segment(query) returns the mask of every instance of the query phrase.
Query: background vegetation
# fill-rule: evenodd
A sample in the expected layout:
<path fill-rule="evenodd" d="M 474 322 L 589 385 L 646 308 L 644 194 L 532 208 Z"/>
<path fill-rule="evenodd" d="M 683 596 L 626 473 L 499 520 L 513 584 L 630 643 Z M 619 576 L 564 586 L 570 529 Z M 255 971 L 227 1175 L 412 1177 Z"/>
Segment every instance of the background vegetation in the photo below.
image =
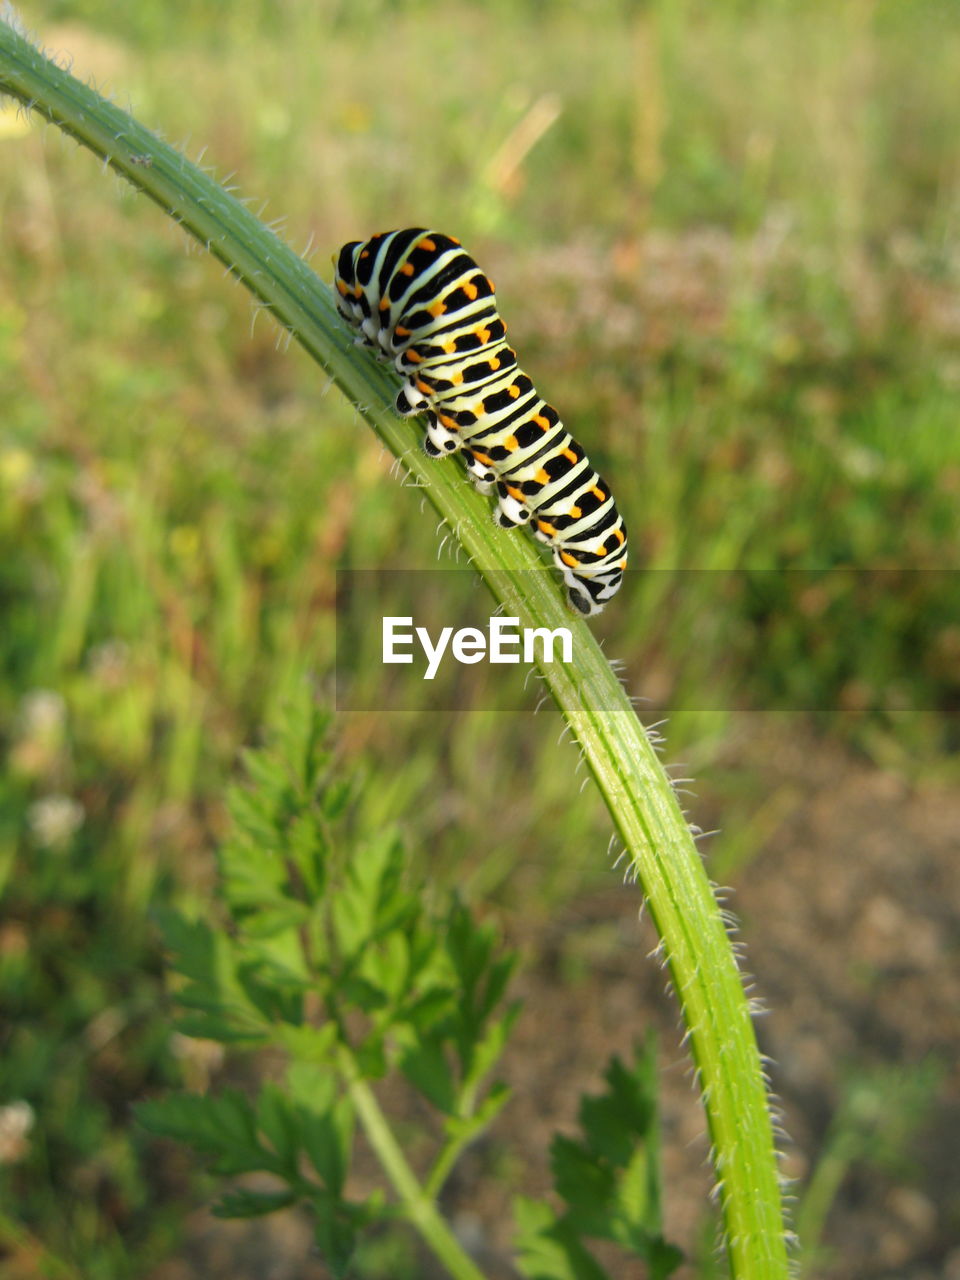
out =
<path fill-rule="evenodd" d="M 314 251 L 319 272 L 340 243 L 388 227 L 424 222 L 458 234 L 494 277 L 520 356 L 617 488 L 640 567 L 600 625 L 649 721 L 669 714 L 668 755 L 690 761 L 701 790 L 692 817 L 725 829 L 710 847 L 712 873 L 741 887 L 749 918 L 751 880 L 770 886 L 755 908 L 786 952 L 802 904 L 775 874 L 778 842 L 797 836 L 790 871 L 821 881 L 816 839 L 797 833 L 798 814 L 838 776 L 849 778 L 847 850 L 857 849 L 878 802 L 856 806 L 880 778 L 954 831 L 960 677 L 957 504 L 960 487 L 959 17 L 946 3 L 891 1 L 553 4 L 254 3 L 111 6 L 89 1 L 32 6 L 25 21 L 104 88 L 282 216 L 289 239 Z M 6 113 L 0 116 L 0 750 L 0 864 L 5 900 L 0 924 L 2 1241 L 11 1277 L 39 1263 L 85 1277 L 238 1273 L 231 1245 L 182 1213 L 203 1198 L 185 1156 L 154 1146 L 130 1124 L 130 1101 L 183 1081 L 200 1088 L 222 1064 L 169 1034 L 155 906 L 209 910 L 225 785 L 238 755 L 309 681 L 332 701 L 336 568 L 426 568 L 436 563 L 436 531 L 341 400 L 177 231 L 71 145 Z M 626 1000 L 617 976 L 636 967 L 634 902 L 617 899 L 603 814 L 589 792 L 570 803 L 572 753 L 548 718 L 503 713 L 487 688 L 470 715 L 348 713 L 338 718 L 341 756 L 366 779 L 354 819 L 359 833 L 399 820 L 419 873 L 492 903 L 530 956 L 531 1059 L 551 1034 L 567 1057 L 557 1098 L 543 1097 L 543 1120 L 563 1124 L 607 1053 L 582 1045 L 576 991 L 615 1010 L 601 1037 L 624 1050 L 662 1009 L 658 974 Z M 871 958 L 825 955 L 861 901 L 895 901 L 922 882 L 916 917 L 874 932 L 947 1001 L 957 904 L 917 849 L 930 829 L 893 824 L 896 863 L 878 899 L 867 852 L 859 881 L 832 880 L 843 904 L 789 954 L 823 978 L 786 1017 L 829 1046 L 829 988 Z M 918 1176 L 898 1168 L 838 1204 L 830 1274 L 883 1274 L 879 1246 L 842 1215 L 907 1189 L 934 1213 L 898 1264 L 941 1266 L 956 1242 L 960 1193 L 955 1176 L 918 1190 Z M 774 1045 L 801 1177 L 844 1146 L 828 1122 L 844 1087 L 819 1061 L 786 1056 L 787 1030 Z M 957 1042 L 951 1021 L 939 1046 L 920 1036 L 880 1036 L 864 1011 L 887 995 L 880 961 L 849 995 L 854 1038 L 837 1046 L 861 1084 L 867 1051 L 899 1066 Z M 496 1185 L 514 1187 L 537 1156 L 510 1143 L 516 1117 L 479 1159 L 464 1197 L 496 1240 Z M 774 1006 L 791 988 L 751 944 L 751 962 Z M 926 1075 L 942 1116 L 957 1113 L 957 1080 Z M 674 1211 L 682 1244 L 695 1246 L 700 1210 Z M 398 1274 L 396 1261 L 369 1259 L 368 1274 Z M 567 1024 L 549 1021 L 573 988 Z M 923 952 L 918 921 L 937 924 Z M 530 1122 L 523 1143 L 545 1150 Z"/>

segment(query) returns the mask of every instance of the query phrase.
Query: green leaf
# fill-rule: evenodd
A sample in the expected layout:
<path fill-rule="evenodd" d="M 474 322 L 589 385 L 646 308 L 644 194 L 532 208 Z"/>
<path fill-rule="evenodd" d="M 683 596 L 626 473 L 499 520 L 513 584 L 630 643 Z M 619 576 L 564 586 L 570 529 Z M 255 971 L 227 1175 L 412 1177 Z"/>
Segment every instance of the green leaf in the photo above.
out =
<path fill-rule="evenodd" d="M 386 1004 L 398 1005 L 408 990 L 410 972 L 409 967 L 410 951 L 407 939 L 398 932 L 393 932 L 365 951 L 359 970 L 360 976 L 378 989 L 384 996 Z"/>
<path fill-rule="evenodd" d="M 609 1275 L 580 1243 L 575 1234 L 558 1220 L 548 1206 L 519 1196 L 514 1202 L 514 1215 L 518 1225 L 516 1263 L 522 1274 L 532 1280 L 609 1280 Z"/>
<path fill-rule="evenodd" d="M 382 1078 L 387 1072 L 388 1064 L 382 1036 L 373 1032 L 363 1040 L 354 1050 L 354 1056 L 356 1064 L 362 1076 L 369 1080 Z"/>
<path fill-rule="evenodd" d="M 518 1012 L 516 1006 L 508 1011 L 500 1025 L 485 1029 L 485 1023 L 502 999 L 508 982 L 516 964 L 516 955 L 509 954 L 493 958 L 498 936 L 492 926 L 478 926 L 461 903 L 455 901 L 448 916 L 446 939 L 447 951 L 457 977 L 457 996 L 455 1013 L 457 1049 L 465 1085 L 474 1086 L 495 1062 Z"/>
<path fill-rule="evenodd" d="M 309 919 L 310 909 L 306 904 L 286 898 L 269 905 L 266 899 L 261 899 L 255 909 L 242 917 L 242 932 L 245 937 L 255 939 L 267 939 L 288 933 L 292 929 L 298 928 Z"/>
<path fill-rule="evenodd" d="M 338 1196 L 342 1190 L 351 1161 L 354 1126 L 354 1108 L 348 1096 L 340 1096 L 340 1081 L 336 1070 L 310 1062 L 296 1062 L 289 1067 L 286 1078 L 291 1097 L 296 1106 L 296 1112 L 303 1148 L 327 1189 Z"/>
<path fill-rule="evenodd" d="M 327 788 L 322 799 L 322 806 L 324 814 L 328 821 L 334 821 L 342 815 L 350 802 L 354 790 L 352 782 L 348 780 L 342 780 L 333 783 Z"/>
<path fill-rule="evenodd" d="M 256 1118 L 258 1127 L 286 1173 L 295 1178 L 297 1171 L 297 1162 L 301 1146 L 301 1127 L 300 1118 L 287 1095 L 269 1081 L 262 1087 L 257 1101 Z"/>
<path fill-rule="evenodd" d="M 372 920 L 372 902 L 359 886 L 348 881 L 336 892 L 331 904 L 331 918 L 340 956 L 346 961 L 353 959 L 369 943 Z"/>
<path fill-rule="evenodd" d="M 344 979 L 336 987 L 335 994 L 341 1008 L 345 1008 L 352 1004 L 364 1012 L 373 1013 L 385 1008 L 388 1003 L 387 998 L 378 988 L 362 977 L 353 976 Z"/>
<path fill-rule="evenodd" d="M 580 1231 L 614 1240 L 645 1257 L 660 1236 L 659 1144 L 656 1108 L 655 1045 L 652 1037 L 645 1050 L 638 1050 L 634 1067 L 630 1069 L 615 1056 L 604 1073 L 608 1088 L 603 1094 L 582 1099 L 580 1117 L 585 1139 L 581 1145 L 559 1140 L 554 1149 L 555 1187 L 571 1206 L 570 1214 Z"/>
<path fill-rule="evenodd" d="M 491 1023 L 479 1038 L 470 1045 L 468 1051 L 461 1053 L 466 1069 L 463 1082 L 465 1088 L 474 1088 L 491 1070 L 501 1055 L 522 1007 L 519 1002 L 514 1002 L 507 1010 L 503 1017 Z"/>
<path fill-rule="evenodd" d="M 358 1228 L 365 1224 L 365 1214 L 346 1204 L 337 1197 L 320 1196 L 314 1200 L 313 1205 L 316 1216 L 315 1238 L 320 1253 L 336 1280 L 340 1280 L 347 1275 L 356 1249 Z"/>
<path fill-rule="evenodd" d="M 287 845 L 289 857 L 300 874 L 307 904 L 312 907 L 323 899 L 328 881 L 328 860 L 330 853 L 328 842 L 318 817 L 312 810 L 300 811 L 290 822 L 287 829 Z"/>
<path fill-rule="evenodd" d="M 614 1170 L 600 1160 L 584 1145 L 564 1136 L 556 1135 L 551 1144 L 551 1167 L 556 1190 L 571 1207 L 571 1213 L 581 1231 L 591 1235 L 608 1236 L 610 1226 L 608 1212 L 615 1198 L 616 1186 Z"/>
<path fill-rule="evenodd" d="M 403 889 L 401 882 L 405 865 L 405 850 L 395 834 L 384 834 L 362 846 L 351 859 L 343 885 L 333 904 L 332 916 L 341 952 L 346 957 L 353 957 L 363 948 L 392 930 L 411 926 L 419 912 L 419 905 L 415 895 Z"/>
<path fill-rule="evenodd" d="M 282 1172 L 276 1159 L 262 1148 L 258 1139 L 255 1113 L 247 1099 L 237 1091 L 225 1090 L 217 1096 L 199 1096 L 191 1094 L 176 1094 L 164 1099 L 141 1103 L 136 1108 L 137 1121 L 153 1133 L 185 1142 L 211 1160 L 214 1171 L 225 1176 L 260 1170 L 276 1173 Z"/>
<path fill-rule="evenodd" d="M 656 1171 L 652 1168 L 653 1158 L 645 1143 L 638 1143 L 634 1152 L 623 1167 L 616 1196 L 617 1206 L 612 1225 L 614 1238 L 625 1247 L 638 1250 L 650 1240 L 655 1239 L 660 1227 L 660 1215 L 656 1197 Z"/>
<path fill-rule="evenodd" d="M 443 1041 L 436 1037 L 426 1037 L 401 1057 L 400 1066 L 403 1074 L 435 1106 L 446 1115 L 454 1114 L 457 1102 L 457 1090 L 452 1071 L 445 1055 Z"/>
<path fill-rule="evenodd" d="M 174 1026 L 178 1033 L 193 1038 L 219 1041 L 225 1044 L 233 1044 L 247 1048 L 265 1046 L 269 1041 L 269 1036 L 262 1022 L 254 1025 L 245 1021 L 244 1010 L 225 1007 L 221 1013 L 194 1012 L 180 1016 L 175 1021 Z"/>
<path fill-rule="evenodd" d="M 187 1034 L 222 1040 L 260 1040 L 264 1032 L 263 1017 L 256 1004 L 250 1000 L 236 971 L 236 958 L 232 941 L 227 935 L 213 930 L 204 922 L 192 922 L 172 910 L 158 910 L 155 914 L 167 945 L 172 950 L 176 970 L 191 980 L 174 995 L 181 1007 L 194 1011 L 182 1021 L 180 1029 Z"/>
<path fill-rule="evenodd" d="M 278 989 L 308 990 L 313 984 L 311 971 L 304 955 L 302 938 L 299 927 L 288 927 L 282 931 L 263 937 L 244 936 L 239 948 L 243 957 L 241 978 L 245 970 L 258 972 L 262 983 L 275 985 Z"/>
<path fill-rule="evenodd" d="M 270 1192 L 260 1192 L 239 1188 L 224 1193 L 212 1209 L 214 1215 L 221 1218 L 249 1218 L 261 1216 L 292 1206 L 299 1198 L 298 1193 L 293 1190 Z"/>
<path fill-rule="evenodd" d="M 245 772 L 249 781 L 248 793 L 256 798 L 270 816 L 271 826 L 280 830 L 282 822 L 294 801 L 295 795 L 294 786 L 295 776 L 289 761 L 282 735 L 263 748 L 243 751 L 242 758 Z"/>
<path fill-rule="evenodd" d="M 219 847 L 218 863 L 225 896 L 232 911 L 240 918 L 269 906 L 279 908 L 291 903 L 292 897 L 283 856 L 284 836 L 277 828 L 272 798 L 262 791 L 235 787 L 228 792 L 228 807 L 234 827 L 233 834 Z"/>
<path fill-rule="evenodd" d="M 280 837 L 278 832 L 272 796 L 256 791 L 248 786 L 234 785 L 227 789 L 227 808 L 234 830 L 230 845 L 236 847 L 238 855 L 246 848 L 261 852 L 263 856 L 259 872 L 269 878 L 271 864 L 283 871 L 278 857 Z M 242 865 L 241 858 L 237 856 L 230 863 L 240 871 Z"/>
<path fill-rule="evenodd" d="M 647 1137 L 655 1124 L 655 1080 L 650 1077 L 646 1056 L 640 1054 L 636 1068 L 632 1072 L 615 1056 L 604 1073 L 608 1088 L 605 1094 L 581 1099 L 580 1120 L 591 1150 L 618 1165 L 625 1166 L 633 1153 L 636 1137 Z"/>
<path fill-rule="evenodd" d="M 286 704 L 280 724 L 279 747 L 284 759 L 291 767 L 292 773 L 305 798 L 312 798 L 329 761 L 329 753 L 324 746 L 333 720 L 331 714 L 320 709 L 311 697 L 301 696 Z"/>
<path fill-rule="evenodd" d="M 460 901 L 454 900 L 448 915 L 447 926 L 447 948 L 463 987 L 472 992 L 489 969 L 495 934 L 491 926 L 479 925 Z"/>
<path fill-rule="evenodd" d="M 533 1235 L 520 1233 L 531 1259 L 559 1248 L 568 1260 L 580 1256 L 572 1251 L 573 1243 L 587 1237 L 610 1240 L 647 1261 L 650 1276 L 661 1280 L 671 1274 L 682 1261 L 681 1252 L 661 1239 L 659 1161 L 656 1105 L 655 1044 L 651 1037 L 645 1049 L 639 1050 L 633 1070 L 614 1057 L 605 1072 L 607 1087 L 603 1094 L 581 1100 L 580 1115 L 584 1136 L 580 1141 L 564 1136 L 555 1136 L 550 1150 L 555 1189 L 569 1207 L 558 1217 L 545 1207 L 538 1216 L 526 1203 L 524 1222 L 537 1224 Z M 548 1216 L 556 1220 L 547 1228 Z"/>
<path fill-rule="evenodd" d="M 308 981 L 277 966 L 259 956 L 254 956 L 243 963 L 238 972 L 238 976 L 247 999 L 258 1011 L 270 1031 L 275 1024 L 289 1023 L 300 1024 L 303 1019 L 303 996 L 309 989 Z"/>
<path fill-rule="evenodd" d="M 470 1141 L 487 1127 L 512 1096 L 512 1090 L 502 1082 L 493 1085 L 481 1102 L 470 1115 L 454 1115 L 447 1118 L 444 1125 L 445 1131 L 450 1138 L 462 1143 Z"/>
<path fill-rule="evenodd" d="M 324 885 L 327 846 L 319 821 L 319 811 L 312 811 L 315 793 L 328 757 L 322 746 L 329 718 L 299 705 L 290 709 L 268 747 L 243 754 L 248 785 L 229 789 L 228 804 L 235 831 L 220 852 L 220 864 L 228 900 L 235 911 L 242 914 L 296 900 L 299 889 L 305 888 L 313 901 Z M 288 857 L 300 873 L 300 885 L 290 883 Z M 260 932 L 271 926 L 261 923 Z"/>
<path fill-rule="evenodd" d="M 298 1069 L 319 1072 L 324 1069 L 318 1065 L 329 1061 L 338 1041 L 339 1033 L 335 1022 L 326 1022 L 319 1027 L 305 1023 L 301 1025 L 278 1024 L 273 1030 L 272 1037 L 275 1044 L 289 1053 L 294 1061 L 288 1072 L 288 1081 Z"/>
<path fill-rule="evenodd" d="M 666 1280 L 684 1263 L 684 1255 L 682 1250 L 657 1236 L 649 1242 L 647 1257 L 649 1276 L 649 1280 Z"/>
<path fill-rule="evenodd" d="M 220 972 L 223 965 L 223 941 L 204 921 L 191 921 L 171 909 L 156 907 L 152 913 L 160 928 L 165 945 L 172 953 L 177 970 L 186 976 L 202 982 L 208 981 Z"/>
<path fill-rule="evenodd" d="M 333 1106 L 339 1095 L 339 1075 L 335 1068 L 314 1061 L 295 1061 L 287 1068 L 286 1081 L 291 1097 L 301 1108 L 323 1114 Z"/>
<path fill-rule="evenodd" d="M 455 987 L 434 988 L 413 999 L 398 1010 L 397 1018 L 404 1020 L 417 1034 L 424 1035 L 435 1027 L 442 1019 L 449 1019 L 455 1007 L 457 995 Z"/>
<path fill-rule="evenodd" d="M 354 1131 L 354 1110 L 348 1097 L 342 1097 L 325 1111 L 301 1109 L 301 1119 L 303 1147 L 310 1161 L 328 1191 L 339 1196 L 342 1192 L 350 1166 Z"/>

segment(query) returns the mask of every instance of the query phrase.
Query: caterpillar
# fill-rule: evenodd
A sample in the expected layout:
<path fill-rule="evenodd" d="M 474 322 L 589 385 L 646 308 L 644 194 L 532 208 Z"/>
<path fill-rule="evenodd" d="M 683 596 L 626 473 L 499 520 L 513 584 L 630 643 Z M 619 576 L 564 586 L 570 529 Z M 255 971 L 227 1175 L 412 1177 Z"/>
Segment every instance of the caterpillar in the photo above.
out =
<path fill-rule="evenodd" d="M 337 309 L 344 320 L 359 330 L 357 341 L 392 362 L 404 381 L 396 399 L 396 411 L 405 417 L 426 413 L 425 452 L 435 457 L 462 452 L 470 478 L 482 493 L 497 492 L 494 521 L 505 530 L 528 525 L 537 539 L 551 547 L 573 610 L 587 616 L 597 614 L 619 589 L 627 560 L 627 530 L 607 484 L 591 466 L 583 448 L 564 427 L 556 410 L 539 396 L 530 377 L 518 368 L 516 352 L 506 343 L 506 327 L 497 310 L 492 283 L 455 238 L 422 227 L 380 233 L 365 242 L 347 242 L 334 260 Z"/>

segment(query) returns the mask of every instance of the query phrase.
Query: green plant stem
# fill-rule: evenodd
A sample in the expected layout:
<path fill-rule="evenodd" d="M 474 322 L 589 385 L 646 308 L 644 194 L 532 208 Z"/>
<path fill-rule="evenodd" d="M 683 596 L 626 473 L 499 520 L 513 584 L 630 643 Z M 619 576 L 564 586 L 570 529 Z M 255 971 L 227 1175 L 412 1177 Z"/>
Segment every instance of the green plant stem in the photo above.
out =
<path fill-rule="evenodd" d="M 654 749 L 588 626 L 565 609 L 553 573 L 546 572 L 531 540 L 522 534 L 507 535 L 492 526 L 487 502 L 470 487 L 457 464 L 429 461 L 419 446 L 421 427 L 390 412 L 395 389 L 388 375 L 354 341 L 337 316 L 330 289 L 241 204 L 177 151 L 45 58 L 39 51 L 0 21 L 0 87 L 88 147 L 153 200 L 231 269 L 331 376 L 424 491 L 508 615 L 531 627 L 568 627 L 573 635 L 576 663 L 547 665 L 541 673 L 597 781 L 646 897 L 687 1027 L 707 1118 L 733 1276 L 740 1280 L 781 1280 L 788 1272 L 783 1217 L 766 1091 L 749 1008 L 721 915 L 680 807 Z"/>
<path fill-rule="evenodd" d="M 799 1245 L 802 1275 L 815 1263 L 827 1217 L 857 1152 L 857 1138 L 848 1131 L 837 1135 L 827 1146 L 806 1186 L 796 1217 L 796 1229 Z"/>
<path fill-rule="evenodd" d="M 471 1131 L 462 1138 L 448 1139 L 431 1168 L 424 1182 L 424 1192 L 435 1200 L 464 1149 L 475 1139 L 476 1133 Z"/>
<path fill-rule="evenodd" d="M 406 1159 L 370 1088 L 365 1081 L 358 1077 L 349 1056 L 344 1051 L 341 1056 L 341 1068 L 347 1077 L 348 1090 L 367 1137 L 403 1206 L 406 1217 L 416 1228 L 437 1256 L 458 1280 L 484 1280 L 483 1275 L 470 1259 L 438 1211 L 434 1200 L 421 1186 Z"/>

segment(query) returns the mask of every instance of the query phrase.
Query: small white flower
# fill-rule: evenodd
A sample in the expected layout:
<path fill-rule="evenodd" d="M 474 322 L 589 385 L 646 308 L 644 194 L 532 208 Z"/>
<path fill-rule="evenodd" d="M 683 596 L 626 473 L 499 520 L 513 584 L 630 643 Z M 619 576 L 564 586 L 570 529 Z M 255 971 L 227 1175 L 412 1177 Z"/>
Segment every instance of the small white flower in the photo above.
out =
<path fill-rule="evenodd" d="M 85 821 L 85 811 L 79 801 L 67 795 L 53 794 L 34 802 L 28 810 L 28 822 L 34 838 L 39 845 L 50 848 L 64 846 Z"/>
<path fill-rule="evenodd" d="M 46 689 L 38 689 L 30 692 L 23 699 L 20 714 L 24 735 L 31 737 L 51 737 L 60 732 L 64 725 L 66 717 L 66 706 L 63 697 L 58 692 Z"/>
<path fill-rule="evenodd" d="M 0 1107 L 0 1164 L 11 1164 L 22 1158 L 28 1150 L 27 1136 L 33 1127 L 35 1117 L 34 1112 L 29 1103 L 23 1100 L 18 1100 Z"/>

